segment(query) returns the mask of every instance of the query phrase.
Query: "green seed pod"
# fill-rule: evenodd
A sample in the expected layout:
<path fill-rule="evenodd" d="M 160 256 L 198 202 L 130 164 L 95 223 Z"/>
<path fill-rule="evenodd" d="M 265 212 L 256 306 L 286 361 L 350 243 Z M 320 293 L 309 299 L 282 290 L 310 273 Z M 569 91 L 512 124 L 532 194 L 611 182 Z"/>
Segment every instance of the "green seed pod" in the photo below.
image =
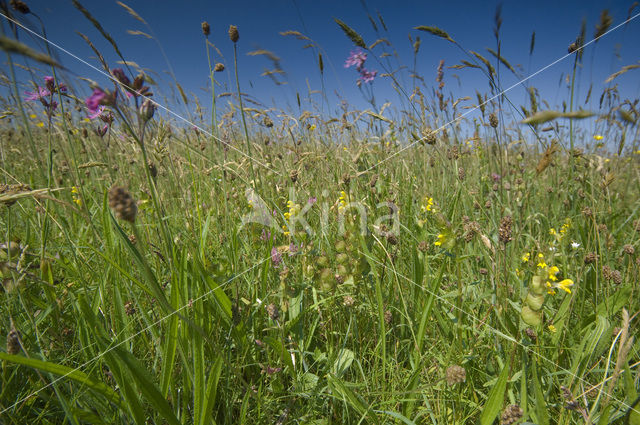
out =
<path fill-rule="evenodd" d="M 525 303 L 533 310 L 537 312 L 541 309 L 544 302 L 545 298 L 544 294 L 536 295 L 530 292 L 529 292 L 525 300 Z"/>
<path fill-rule="evenodd" d="M 349 258 L 348 254 L 344 253 L 339 253 L 336 257 L 336 261 L 337 263 L 342 265 L 346 264 L 349 260 Z"/>
<path fill-rule="evenodd" d="M 532 278 L 530 286 L 530 292 L 536 295 L 541 295 L 545 293 L 546 289 L 541 276 L 536 275 L 532 277 Z"/>
<path fill-rule="evenodd" d="M 346 251 L 346 243 L 342 240 L 336 242 L 335 247 L 336 251 L 341 253 Z"/>
<path fill-rule="evenodd" d="M 334 289 L 336 283 L 335 278 L 331 269 L 325 268 L 320 272 L 319 279 L 320 285 L 320 289 L 325 291 L 329 291 Z"/>
<path fill-rule="evenodd" d="M 317 259 L 316 264 L 320 267 L 328 267 L 329 263 L 329 259 L 325 256 L 319 256 Z"/>
<path fill-rule="evenodd" d="M 521 312 L 521 316 L 524 322 L 528 325 L 536 327 L 540 326 L 542 323 L 542 311 L 537 312 L 532 310 L 528 305 L 523 305 Z"/>

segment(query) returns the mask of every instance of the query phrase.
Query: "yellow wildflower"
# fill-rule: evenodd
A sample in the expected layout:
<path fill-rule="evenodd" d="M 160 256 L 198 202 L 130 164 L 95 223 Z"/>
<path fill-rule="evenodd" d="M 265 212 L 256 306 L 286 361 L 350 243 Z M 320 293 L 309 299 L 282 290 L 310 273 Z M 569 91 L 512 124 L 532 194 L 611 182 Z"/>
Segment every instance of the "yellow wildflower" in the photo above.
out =
<path fill-rule="evenodd" d="M 421 205 L 421 210 L 424 212 L 429 212 L 433 211 L 433 207 L 434 203 L 433 198 L 429 197 L 425 197 L 424 203 L 425 204 Z"/>
<path fill-rule="evenodd" d="M 530 257 L 530 252 L 529 254 L 528 252 L 524 254 L 521 258 L 522 262 L 526 263 L 527 262 L 529 261 Z"/>
<path fill-rule="evenodd" d="M 438 234 L 437 238 L 439 239 L 433 243 L 435 244 L 433 245 L 437 246 L 441 246 L 445 240 L 446 239 L 445 235 L 441 233 L 442 234 Z"/>
<path fill-rule="evenodd" d="M 557 331 L 556 327 L 552 324 L 548 326 L 549 331 L 552 333 L 556 333 Z"/>
<path fill-rule="evenodd" d="M 559 271 L 558 267 L 554 266 L 548 268 L 548 272 L 549 280 L 554 281 L 558 280 L 557 279 L 556 275 L 560 272 Z"/>
<path fill-rule="evenodd" d="M 314 131 L 316 129 L 316 125 L 314 124 L 313 124 L 309 127 L 309 131 Z"/>
<path fill-rule="evenodd" d="M 601 135 L 597 134 L 593 136 L 594 139 L 598 141 L 602 140 L 603 138 L 603 136 Z"/>

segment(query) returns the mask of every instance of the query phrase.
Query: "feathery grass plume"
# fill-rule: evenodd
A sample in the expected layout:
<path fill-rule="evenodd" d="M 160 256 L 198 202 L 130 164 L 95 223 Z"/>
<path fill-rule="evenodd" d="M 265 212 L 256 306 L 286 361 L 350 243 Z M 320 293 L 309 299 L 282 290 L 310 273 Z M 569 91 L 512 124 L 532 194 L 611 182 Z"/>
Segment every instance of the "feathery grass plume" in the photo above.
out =
<path fill-rule="evenodd" d="M 376 11 L 378 19 L 380 22 L 385 31 L 388 31 L 388 29 L 384 20 L 381 14 L 377 9 Z"/>
<path fill-rule="evenodd" d="M 145 25 L 148 25 L 146 21 L 128 5 L 120 1 L 115 2 L 127 11 L 132 17 Z"/>
<path fill-rule="evenodd" d="M 367 45 L 361 35 L 359 34 L 345 23 L 339 19 L 335 18 L 334 17 L 334 21 L 340 26 L 343 31 L 352 42 L 357 46 L 367 50 Z"/>
<path fill-rule="evenodd" d="M 500 56 L 497 52 L 490 48 L 486 48 L 487 51 L 491 54 L 497 59 L 515 75 L 518 76 L 518 74 L 514 67 L 501 55 Z"/>
<path fill-rule="evenodd" d="M 82 33 L 76 31 L 76 32 L 89 46 L 93 51 L 96 55 L 98 59 L 104 70 L 108 73 L 110 73 L 110 69 L 103 56 L 97 49 L 87 36 Z"/>
<path fill-rule="evenodd" d="M 637 121 L 632 114 L 628 111 L 619 108 L 618 112 L 621 119 L 622 120 L 632 125 L 634 125 Z"/>
<path fill-rule="evenodd" d="M 152 39 L 154 38 L 150 35 L 142 31 L 136 30 L 127 30 L 127 33 L 131 35 L 140 35 L 148 39 Z"/>
<path fill-rule="evenodd" d="M 531 111 L 532 115 L 537 113 L 537 108 L 536 89 L 532 86 L 531 85 L 528 89 L 531 107 Z"/>
<path fill-rule="evenodd" d="M 630 21 L 633 13 L 635 9 L 639 4 L 640 6 L 640 2 L 636 1 L 634 1 L 631 5 L 628 10 L 628 15 L 624 25 L 626 29 L 626 27 Z"/>
<path fill-rule="evenodd" d="M 575 48 L 577 52 L 577 62 L 581 62 L 584 53 L 584 49 L 583 49 L 586 38 L 586 19 L 583 19 L 582 21 L 580 33 L 576 39 L 575 44 Z"/>
<path fill-rule="evenodd" d="M 125 61 L 124 57 L 120 51 L 115 41 L 108 32 L 107 33 L 97 19 L 93 17 L 89 11 L 77 0 L 72 0 L 74 7 L 80 11 L 94 26 L 101 34 L 112 46 L 119 57 L 124 61 Z"/>
<path fill-rule="evenodd" d="M 137 213 L 137 206 L 136 202 L 128 191 L 122 187 L 114 186 L 109 190 L 108 197 L 108 202 L 110 207 L 115 213 L 117 218 L 133 223 L 134 224 Z"/>
<path fill-rule="evenodd" d="M 494 36 L 498 41 L 499 39 L 499 31 L 501 27 L 503 21 L 502 20 L 501 12 L 502 10 L 502 4 L 498 2 L 494 16 Z"/>
<path fill-rule="evenodd" d="M 495 76 L 496 74 L 494 67 L 491 64 L 485 57 L 474 51 L 469 51 L 469 54 L 470 53 L 480 60 L 486 66 L 490 76 L 491 77 Z"/>
<path fill-rule="evenodd" d="M 16 11 L 23 14 L 29 14 L 30 10 L 28 6 L 25 2 L 18 0 L 11 0 L 10 3 L 11 8 Z"/>
<path fill-rule="evenodd" d="M 311 41 L 311 39 L 298 31 L 292 30 L 287 30 L 289 31 L 280 32 L 279 34 L 283 36 L 294 36 L 299 40 L 307 41 Z"/>
<path fill-rule="evenodd" d="M 229 37 L 232 42 L 236 44 L 239 39 L 239 34 L 237 26 L 233 25 L 230 25 L 228 32 Z"/>
<path fill-rule="evenodd" d="M 63 69 L 63 67 L 51 57 L 43 53 L 37 52 L 24 44 L 16 40 L 8 38 L 4 36 L 0 36 L 0 49 L 10 53 L 13 53 L 31 58 L 41 63 Z"/>
<path fill-rule="evenodd" d="M 608 10 L 605 9 L 601 11 L 599 22 L 596 25 L 594 35 L 594 41 L 597 43 L 600 37 L 604 35 L 608 30 L 611 26 L 613 22 L 613 19 Z"/>
<path fill-rule="evenodd" d="M 175 80 L 175 84 L 178 90 L 185 105 L 188 105 L 188 99 L 181 85 L 176 81 Z"/>
<path fill-rule="evenodd" d="M 552 160 L 553 156 L 558 150 L 558 142 L 554 139 L 544 152 L 542 157 L 539 161 L 536 167 L 536 171 L 538 175 L 542 173 L 550 164 Z"/>
<path fill-rule="evenodd" d="M 417 36 L 415 41 L 413 44 L 414 54 L 418 54 L 421 44 L 421 38 L 418 36 Z"/>
<path fill-rule="evenodd" d="M 536 34 L 535 31 L 533 31 L 531 36 L 530 43 L 529 55 L 531 56 L 534 50 L 535 44 L 535 38 Z"/>
<path fill-rule="evenodd" d="M 588 118 L 594 115 L 592 112 L 581 110 L 570 112 L 562 112 L 550 110 L 544 110 L 546 111 L 541 111 L 521 121 L 522 124 L 538 125 L 547 122 L 554 120 L 558 118 L 579 119 L 583 119 Z"/>
<path fill-rule="evenodd" d="M 640 60 L 637 64 L 633 64 L 624 66 L 618 71 L 608 77 L 605 81 L 605 83 L 608 83 L 612 81 L 616 78 L 620 76 L 633 69 L 635 69 L 640 68 Z"/>
<path fill-rule="evenodd" d="M 444 39 L 449 41 L 453 43 L 455 43 L 455 41 L 451 38 L 449 34 L 443 30 L 437 27 L 431 26 L 415 26 L 414 29 L 427 32 L 433 35 Z"/>

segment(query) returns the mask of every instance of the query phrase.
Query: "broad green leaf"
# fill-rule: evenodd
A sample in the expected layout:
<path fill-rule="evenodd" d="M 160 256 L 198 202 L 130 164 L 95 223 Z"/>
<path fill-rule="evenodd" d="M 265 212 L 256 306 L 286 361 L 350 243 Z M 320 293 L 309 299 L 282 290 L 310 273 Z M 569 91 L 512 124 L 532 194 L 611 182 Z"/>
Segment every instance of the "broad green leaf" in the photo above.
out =
<path fill-rule="evenodd" d="M 507 384 L 509 368 L 509 363 L 506 362 L 500 374 L 496 383 L 489 393 L 488 398 L 481 415 L 480 420 L 481 425 L 491 425 L 498 415 L 502 407 Z"/>

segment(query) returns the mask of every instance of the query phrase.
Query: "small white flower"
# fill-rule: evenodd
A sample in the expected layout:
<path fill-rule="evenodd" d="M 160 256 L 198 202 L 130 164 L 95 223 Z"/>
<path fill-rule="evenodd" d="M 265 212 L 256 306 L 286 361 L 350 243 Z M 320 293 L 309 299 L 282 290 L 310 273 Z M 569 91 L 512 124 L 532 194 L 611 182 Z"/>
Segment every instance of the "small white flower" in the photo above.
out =
<path fill-rule="evenodd" d="M 576 248 L 580 247 L 580 243 L 574 242 L 573 243 L 572 241 L 571 246 L 573 249 L 578 249 Z"/>

